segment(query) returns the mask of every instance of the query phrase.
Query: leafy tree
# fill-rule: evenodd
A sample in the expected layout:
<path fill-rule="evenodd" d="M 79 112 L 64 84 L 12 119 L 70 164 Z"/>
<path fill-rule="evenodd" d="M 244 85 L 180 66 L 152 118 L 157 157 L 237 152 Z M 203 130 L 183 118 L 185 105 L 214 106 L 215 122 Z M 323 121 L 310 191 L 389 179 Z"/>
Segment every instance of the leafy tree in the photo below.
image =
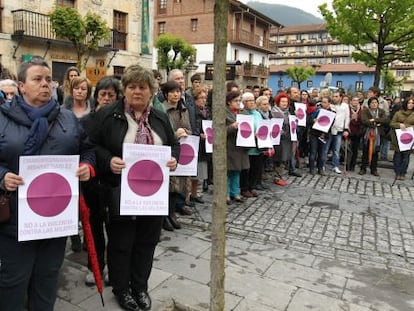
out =
<path fill-rule="evenodd" d="M 298 83 L 298 88 L 301 89 L 301 83 L 307 80 L 316 73 L 315 69 L 312 67 L 295 66 L 287 68 L 286 72 L 289 77 L 294 81 Z"/>
<path fill-rule="evenodd" d="M 189 63 L 189 62 L 193 62 L 196 54 L 196 49 L 192 45 L 188 43 L 181 37 L 170 34 L 162 34 L 156 39 L 155 46 L 158 50 L 158 67 L 161 69 L 166 69 L 167 73 L 173 69 L 184 69 L 185 65 Z"/>
<path fill-rule="evenodd" d="M 227 205 L 226 203 L 227 189 L 227 156 L 226 147 L 227 141 L 225 101 L 226 61 L 229 0 L 215 0 L 214 13 L 214 49 L 213 64 L 216 69 L 214 72 L 213 89 L 213 132 L 214 138 L 213 147 L 214 151 L 213 156 L 213 171 L 215 192 L 214 190 L 212 217 L 212 226 L 211 230 L 212 242 L 210 262 L 210 273 L 211 277 L 210 288 L 210 311 L 220 311 L 224 310 L 225 303 L 224 292 L 225 270 L 225 250 L 226 238 L 225 229 Z"/>
<path fill-rule="evenodd" d="M 104 22 L 99 14 L 88 12 L 83 18 L 77 10 L 71 7 L 63 7 L 57 6 L 49 15 L 53 31 L 55 32 L 57 37 L 63 38 L 71 41 L 75 49 L 77 56 L 77 67 L 82 71 L 86 65 L 91 53 L 98 50 L 100 40 L 109 39 L 110 34 L 110 30 L 105 21 Z"/>
<path fill-rule="evenodd" d="M 380 82 L 381 70 L 393 61 L 397 60 L 406 62 L 414 60 L 414 23 L 408 22 L 414 20 L 414 8 L 412 0 L 334 0 L 332 4 L 333 11 L 328 10 L 326 3 L 318 7 L 327 23 L 327 29 L 332 37 L 338 39 L 341 43 L 353 46 L 355 50 L 352 55 L 355 60 L 363 62 L 368 66 L 375 66 L 375 73 L 374 86 L 378 87 Z M 368 49 L 371 43 L 375 45 L 373 49 Z"/>
<path fill-rule="evenodd" d="M 404 82 L 406 82 L 409 77 L 410 76 L 404 76 L 403 78 L 399 79 L 397 79 L 387 68 L 383 71 L 382 76 L 382 80 L 384 93 L 388 95 L 396 94 L 397 89 L 403 86 Z"/>

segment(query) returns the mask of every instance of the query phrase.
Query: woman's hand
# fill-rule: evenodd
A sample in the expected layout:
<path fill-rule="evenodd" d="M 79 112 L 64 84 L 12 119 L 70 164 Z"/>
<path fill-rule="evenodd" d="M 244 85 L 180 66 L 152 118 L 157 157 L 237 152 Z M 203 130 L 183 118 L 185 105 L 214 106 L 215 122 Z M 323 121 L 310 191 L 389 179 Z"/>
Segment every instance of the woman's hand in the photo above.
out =
<path fill-rule="evenodd" d="M 174 171 L 177 167 L 177 162 L 176 158 L 172 157 L 167 163 L 167 167 L 169 167 L 170 171 Z"/>
<path fill-rule="evenodd" d="M 91 169 L 87 166 L 89 165 L 81 164 L 80 164 L 76 172 L 76 176 L 78 177 L 80 181 L 87 181 L 89 180 L 91 175 L 90 170 Z"/>
<path fill-rule="evenodd" d="M 206 135 L 204 133 L 200 133 L 200 138 L 201 140 L 205 140 L 206 139 Z"/>
<path fill-rule="evenodd" d="M 110 167 L 111 171 L 115 174 L 121 174 L 123 168 L 124 169 L 126 167 L 125 163 L 121 158 L 117 157 L 113 157 L 110 162 Z"/>
<path fill-rule="evenodd" d="M 235 122 L 231 124 L 232 127 L 236 129 L 238 128 L 239 123 L 237 122 Z"/>
<path fill-rule="evenodd" d="M 189 136 L 188 135 L 185 129 L 183 128 L 178 128 L 176 131 L 177 138 L 185 137 Z"/>
<path fill-rule="evenodd" d="M 3 183 L 4 181 L 4 188 L 8 191 L 13 192 L 11 191 L 16 191 L 18 187 L 19 186 L 24 184 L 23 178 L 20 176 L 10 172 L 9 172 L 4 175 Z"/>
<path fill-rule="evenodd" d="M 406 128 L 406 127 L 404 123 L 400 123 L 400 128 L 401 130 L 405 130 Z"/>

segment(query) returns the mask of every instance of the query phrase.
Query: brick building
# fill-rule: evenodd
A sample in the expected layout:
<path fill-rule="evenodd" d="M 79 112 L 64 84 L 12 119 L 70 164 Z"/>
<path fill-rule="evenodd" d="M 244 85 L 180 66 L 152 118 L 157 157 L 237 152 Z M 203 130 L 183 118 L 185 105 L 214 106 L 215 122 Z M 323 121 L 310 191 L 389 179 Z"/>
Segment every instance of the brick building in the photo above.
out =
<path fill-rule="evenodd" d="M 99 51 L 93 52 L 86 65 L 92 68 L 98 65 L 100 74 L 121 74 L 125 67 L 133 63 L 139 63 L 146 67 L 151 68 L 152 60 L 152 36 L 150 32 L 153 20 L 153 1 L 143 0 L 122 0 L 118 1 L 102 0 L 0 0 L 0 62 L 14 73 L 22 61 L 36 55 L 44 57 L 51 66 L 54 79 L 61 80 L 67 67 L 76 64 L 76 53 L 71 43 L 66 40 L 58 39 L 52 31 L 48 14 L 56 5 L 75 7 L 82 15 L 90 11 L 99 14 L 107 23 L 111 31 L 110 39 L 99 43 Z M 96 78 L 92 72 L 85 71 L 83 74 L 92 79 Z M 149 39 L 143 42 L 143 38 Z M 144 47 L 148 48 L 146 53 Z"/>
<path fill-rule="evenodd" d="M 237 62 L 235 73 L 235 80 L 242 86 L 258 84 L 266 86 L 268 77 L 268 55 L 274 52 L 274 47 L 270 43 L 270 33 L 271 27 L 280 27 L 280 24 L 239 1 L 231 0 L 228 15 L 228 31 L 227 62 L 232 63 Z M 197 72 L 204 74 L 206 63 L 212 63 L 213 58 L 214 28 L 214 0 L 155 0 L 155 17 L 154 22 L 155 26 L 154 41 L 160 34 L 169 33 L 180 36 L 190 43 L 194 45 L 197 50 L 196 63 L 198 67 Z M 156 60 L 154 60 L 154 67 L 156 67 Z M 158 54 L 154 50 L 154 55 Z"/>

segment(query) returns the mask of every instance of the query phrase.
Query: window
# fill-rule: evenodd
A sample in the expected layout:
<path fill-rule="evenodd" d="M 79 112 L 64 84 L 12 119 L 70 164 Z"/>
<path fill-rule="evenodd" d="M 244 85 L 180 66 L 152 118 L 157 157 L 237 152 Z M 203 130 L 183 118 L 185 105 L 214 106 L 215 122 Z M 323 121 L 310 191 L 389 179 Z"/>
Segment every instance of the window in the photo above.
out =
<path fill-rule="evenodd" d="M 75 0 L 56 0 L 56 5 L 59 6 L 63 6 L 70 7 L 74 8 L 75 6 Z"/>
<path fill-rule="evenodd" d="M 115 75 L 117 75 L 122 76 L 124 72 L 125 67 L 121 66 L 113 66 L 114 74 Z"/>
<path fill-rule="evenodd" d="M 400 78 L 402 78 L 406 76 L 410 76 L 410 70 L 396 70 L 396 76 Z"/>
<path fill-rule="evenodd" d="M 158 10 L 159 14 L 165 14 L 167 9 L 167 0 L 158 0 L 158 5 L 159 3 Z"/>
<path fill-rule="evenodd" d="M 114 44 L 114 48 L 121 50 L 126 50 L 127 28 L 127 14 L 119 11 L 114 11 L 113 20 L 114 36 L 113 40 Z"/>
<path fill-rule="evenodd" d="M 332 64 L 340 64 L 341 62 L 341 58 L 337 57 L 333 57 L 332 60 Z"/>
<path fill-rule="evenodd" d="M 158 34 L 161 35 L 159 34 L 163 34 L 165 33 L 165 29 L 166 23 L 164 22 L 159 22 L 158 25 Z"/>
<path fill-rule="evenodd" d="M 239 57 L 239 50 L 238 49 L 234 49 L 234 60 L 237 61 Z"/>
<path fill-rule="evenodd" d="M 249 53 L 249 61 L 252 65 L 253 63 L 253 57 L 254 57 L 252 53 Z"/>
<path fill-rule="evenodd" d="M 343 82 L 340 80 L 339 79 L 336 83 L 336 87 L 338 88 L 342 88 L 343 86 Z"/>
<path fill-rule="evenodd" d="M 192 32 L 196 32 L 198 29 L 198 19 L 194 18 L 196 19 L 191 19 L 191 30 Z"/>
<path fill-rule="evenodd" d="M 312 88 L 313 86 L 313 81 L 312 80 L 308 80 L 307 83 L 307 88 Z"/>

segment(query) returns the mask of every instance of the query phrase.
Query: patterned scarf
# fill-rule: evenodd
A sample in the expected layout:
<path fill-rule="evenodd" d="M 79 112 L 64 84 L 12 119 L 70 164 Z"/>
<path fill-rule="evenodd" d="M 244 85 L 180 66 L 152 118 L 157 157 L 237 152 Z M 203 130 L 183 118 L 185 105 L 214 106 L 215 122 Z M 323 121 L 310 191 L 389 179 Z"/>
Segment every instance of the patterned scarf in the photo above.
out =
<path fill-rule="evenodd" d="M 137 120 L 135 116 L 135 112 L 132 107 L 128 107 L 128 110 L 134 121 L 137 123 L 138 127 L 134 143 L 137 144 L 146 144 L 153 145 L 154 143 L 151 126 L 150 125 L 148 119 L 150 112 L 151 108 L 148 104 L 141 115 Z"/>

